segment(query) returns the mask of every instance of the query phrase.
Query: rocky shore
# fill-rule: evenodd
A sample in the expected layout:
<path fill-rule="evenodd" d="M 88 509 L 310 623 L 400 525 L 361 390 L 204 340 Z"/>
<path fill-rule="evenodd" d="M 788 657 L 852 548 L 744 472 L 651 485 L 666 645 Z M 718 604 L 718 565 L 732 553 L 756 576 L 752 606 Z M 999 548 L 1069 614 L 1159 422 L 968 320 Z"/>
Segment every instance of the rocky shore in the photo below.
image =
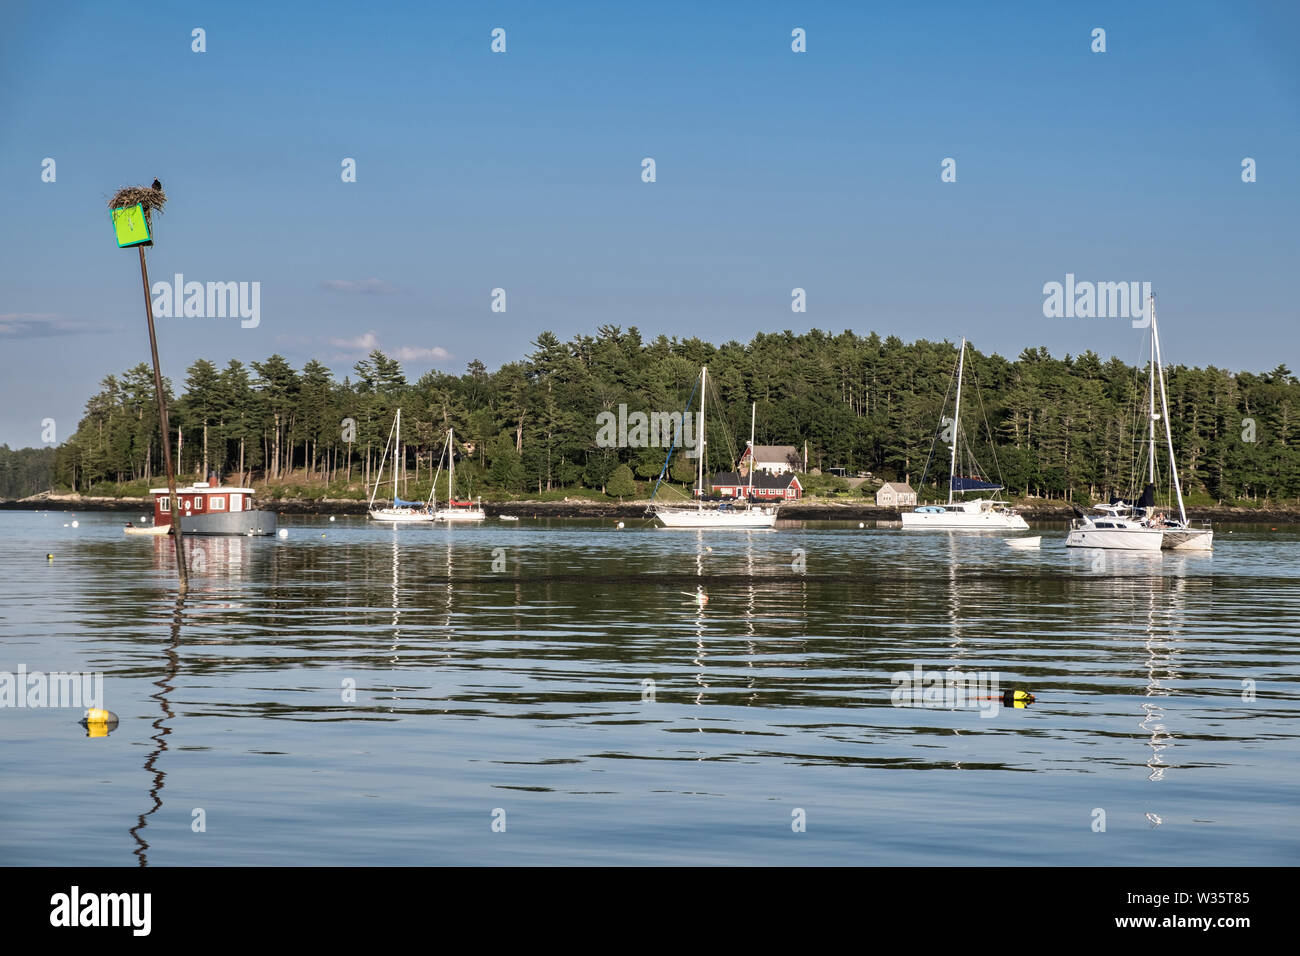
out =
<path fill-rule="evenodd" d="M 531 501 L 483 502 L 488 516 L 510 515 L 520 517 L 559 518 L 641 518 L 644 514 L 646 501 L 604 502 L 581 499 L 568 499 L 560 501 Z M 21 499 L 0 501 L 0 510 L 24 510 L 150 512 L 152 508 L 151 498 L 113 498 L 51 493 L 47 492 Z M 784 504 L 780 512 L 784 518 L 814 520 L 900 520 L 898 509 L 878 507 L 862 501 L 848 502 L 818 499 Z M 267 499 L 255 498 L 256 506 L 288 515 L 365 515 L 367 509 L 365 501 L 355 499 L 307 498 Z M 1188 507 L 1189 519 L 1228 522 L 1300 522 L 1300 508 L 1279 506 L 1262 509 L 1224 506 Z M 1030 501 L 1016 506 L 1028 520 L 1049 521 L 1067 521 L 1075 516 L 1072 506 L 1062 502 Z"/>

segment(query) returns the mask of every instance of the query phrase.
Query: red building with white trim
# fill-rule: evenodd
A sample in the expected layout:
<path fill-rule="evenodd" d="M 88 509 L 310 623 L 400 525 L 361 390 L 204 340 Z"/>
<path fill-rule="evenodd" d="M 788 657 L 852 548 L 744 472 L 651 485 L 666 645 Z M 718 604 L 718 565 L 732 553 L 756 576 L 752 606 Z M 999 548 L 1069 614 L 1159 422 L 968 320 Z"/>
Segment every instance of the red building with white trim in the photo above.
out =
<path fill-rule="evenodd" d="M 727 472 L 714 475 L 711 484 L 712 495 L 723 497 L 743 498 L 752 494 L 753 499 L 759 501 L 783 500 L 788 501 L 800 500 L 803 490 L 796 473 L 792 472 L 776 475 L 757 473 L 753 476 L 753 485 L 751 490 L 748 477 L 735 472 Z"/>

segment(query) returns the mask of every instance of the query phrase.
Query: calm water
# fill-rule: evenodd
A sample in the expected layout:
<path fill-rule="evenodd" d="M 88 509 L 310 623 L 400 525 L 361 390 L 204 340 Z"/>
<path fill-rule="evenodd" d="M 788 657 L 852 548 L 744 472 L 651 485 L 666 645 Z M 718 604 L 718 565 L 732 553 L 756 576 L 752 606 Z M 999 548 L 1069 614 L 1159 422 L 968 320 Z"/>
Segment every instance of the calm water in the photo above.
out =
<path fill-rule="evenodd" d="M 178 611 L 171 581 L 171 541 L 122 536 L 122 516 L 49 513 L 0 513 L 0 671 L 103 671 L 106 704 L 122 721 L 108 738 L 86 738 L 77 709 L 0 708 L 0 864 L 550 864 L 554 863 L 1103 864 L 1294 864 L 1300 861 L 1300 653 L 1300 527 L 1220 526 L 1214 555 L 1127 556 L 1065 550 L 1062 526 L 1046 527 L 1041 551 L 1012 551 L 997 537 L 812 522 L 771 532 L 684 532 L 592 521 L 489 521 L 479 528 L 383 528 L 359 519 L 283 519 L 288 539 L 193 539 L 191 593 Z M 923 669 L 989 671 L 1038 695 L 1029 709 L 920 709 L 891 706 L 891 673 Z M 1243 680 L 1255 681 L 1256 700 L 1243 700 Z M 807 832 L 791 829 L 802 809 Z"/>

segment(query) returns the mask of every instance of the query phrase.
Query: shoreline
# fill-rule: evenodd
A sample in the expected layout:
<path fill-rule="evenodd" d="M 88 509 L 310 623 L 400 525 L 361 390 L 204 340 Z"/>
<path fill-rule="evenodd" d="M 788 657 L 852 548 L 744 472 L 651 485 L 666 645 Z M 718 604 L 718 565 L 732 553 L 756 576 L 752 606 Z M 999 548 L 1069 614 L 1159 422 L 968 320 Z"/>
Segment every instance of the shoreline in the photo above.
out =
<path fill-rule="evenodd" d="M 605 502 L 576 499 L 560 501 L 483 502 L 483 508 L 490 518 L 503 515 L 545 518 L 639 518 L 644 516 L 647 501 Z M 118 498 L 44 493 L 22 499 L 0 501 L 0 511 L 152 512 L 152 500 L 148 498 Z M 899 509 L 865 503 L 840 503 L 813 501 L 782 504 L 781 518 L 797 520 L 901 520 Z M 1300 507 L 1249 508 L 1234 506 L 1200 506 L 1186 508 L 1189 519 L 1241 523 L 1300 522 Z M 254 506 L 285 515 L 366 515 L 367 502 L 354 499 L 270 499 L 254 497 Z M 1070 521 L 1075 515 L 1071 504 L 1042 502 L 1017 505 L 1017 510 L 1029 521 Z"/>

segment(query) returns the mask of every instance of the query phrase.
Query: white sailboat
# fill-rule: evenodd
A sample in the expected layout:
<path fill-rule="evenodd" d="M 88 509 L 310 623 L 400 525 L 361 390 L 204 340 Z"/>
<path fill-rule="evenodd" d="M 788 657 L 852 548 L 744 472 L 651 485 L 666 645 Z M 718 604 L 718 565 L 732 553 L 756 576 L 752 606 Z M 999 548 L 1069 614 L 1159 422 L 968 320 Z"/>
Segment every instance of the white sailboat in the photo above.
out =
<path fill-rule="evenodd" d="M 396 412 L 394 423 L 381 460 L 374 487 L 371 493 L 368 505 L 368 512 L 371 519 L 395 523 L 417 523 L 430 522 L 435 519 L 427 503 L 403 501 L 397 494 L 401 475 L 397 459 L 398 450 L 402 448 L 400 435 L 401 411 L 400 406 Z M 375 501 L 383 476 L 383 471 L 390 446 L 394 449 L 392 469 L 393 473 L 393 502 L 391 506 L 376 508 Z"/>
<path fill-rule="evenodd" d="M 1065 544 L 1070 547 L 1152 551 L 1157 550 L 1213 550 L 1213 532 L 1207 523 L 1193 528 L 1187 519 L 1173 445 L 1162 359 L 1159 340 L 1154 295 L 1148 299 L 1150 326 L 1150 360 L 1148 382 L 1148 482 L 1135 507 L 1120 503 L 1096 506 L 1097 515 L 1083 515 L 1073 522 Z M 1155 506 L 1155 491 L 1157 474 L 1156 422 L 1163 419 L 1170 473 L 1179 516 L 1166 515 Z M 1161 410 L 1156 411 L 1157 383 Z"/>
<path fill-rule="evenodd" d="M 946 505 L 923 505 L 901 515 L 904 529 L 981 530 L 1028 530 L 1028 524 L 1024 518 L 1008 506 L 1010 502 L 992 499 L 981 499 L 970 501 L 956 501 L 953 494 L 968 491 L 1001 491 L 1002 485 L 958 476 L 958 448 L 961 438 L 961 401 L 963 382 L 966 341 L 962 338 L 957 375 L 957 389 L 953 423 L 948 499 Z"/>
<path fill-rule="evenodd" d="M 705 399 L 708 383 L 707 366 L 702 367 L 699 389 L 701 397 L 698 415 L 698 464 L 695 502 L 676 505 L 658 504 L 653 500 L 670 466 L 673 450 L 671 446 L 647 511 L 666 528 L 685 529 L 733 529 L 737 530 L 768 529 L 775 527 L 779 504 L 757 504 L 752 500 L 754 463 L 751 455 L 746 501 L 705 502 L 705 465 L 707 444 L 705 428 Z M 756 405 L 751 408 L 751 437 L 748 448 L 753 449 Z"/>
<path fill-rule="evenodd" d="M 1084 516 L 1073 521 L 1066 543 L 1067 547 L 1075 547 L 1152 552 L 1161 550 L 1163 543 L 1163 530 L 1148 527 L 1141 516 L 1135 514 L 1132 507 L 1122 502 L 1095 506 L 1097 514 Z"/>
<path fill-rule="evenodd" d="M 486 516 L 481 504 L 481 499 L 458 501 L 455 497 L 455 454 L 454 429 L 449 428 L 446 449 L 449 466 L 448 501 L 445 508 L 436 508 L 436 491 L 432 492 L 435 507 L 434 520 L 450 523 L 484 521 Z M 437 475 L 435 475 L 434 488 L 436 489 Z"/>

